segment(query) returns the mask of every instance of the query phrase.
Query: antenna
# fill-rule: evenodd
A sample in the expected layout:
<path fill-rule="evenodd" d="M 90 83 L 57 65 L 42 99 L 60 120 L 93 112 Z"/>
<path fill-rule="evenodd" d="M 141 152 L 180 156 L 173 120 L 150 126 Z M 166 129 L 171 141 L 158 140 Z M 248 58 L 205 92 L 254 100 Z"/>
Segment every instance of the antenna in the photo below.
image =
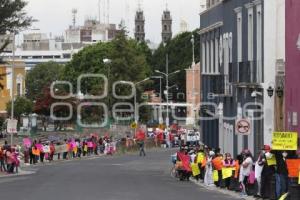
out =
<path fill-rule="evenodd" d="M 98 0 L 98 17 L 99 19 L 98 18 L 100 25 L 101 23 L 101 0 Z"/>
<path fill-rule="evenodd" d="M 142 2 L 143 4 L 142 0 L 138 0 L 138 10 L 141 11 L 142 9 Z"/>
<path fill-rule="evenodd" d="M 126 16 L 126 26 L 129 27 L 130 19 L 130 8 L 128 0 L 126 0 L 125 14 Z"/>
<path fill-rule="evenodd" d="M 110 16 L 110 0 L 107 0 L 107 23 L 109 26 Z"/>
<path fill-rule="evenodd" d="M 106 22 L 106 0 L 103 0 L 103 5 L 102 6 L 103 10 L 102 8 L 103 12 L 103 23 L 106 24 L 105 20 Z"/>
<path fill-rule="evenodd" d="M 166 11 L 168 11 L 168 0 L 165 0 L 166 4 Z"/>
<path fill-rule="evenodd" d="M 73 24 L 73 28 L 77 27 L 76 26 L 76 16 L 78 12 L 78 10 L 74 8 L 73 10 L 72 8 L 72 12 L 73 18 L 72 20 Z"/>

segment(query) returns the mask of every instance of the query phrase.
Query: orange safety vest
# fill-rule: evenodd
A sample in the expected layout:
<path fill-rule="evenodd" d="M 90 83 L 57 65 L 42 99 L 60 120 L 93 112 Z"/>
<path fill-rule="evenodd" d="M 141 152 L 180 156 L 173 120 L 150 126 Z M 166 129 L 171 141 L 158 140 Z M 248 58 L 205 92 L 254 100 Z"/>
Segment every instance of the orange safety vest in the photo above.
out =
<path fill-rule="evenodd" d="M 234 177 L 237 178 L 238 178 L 239 172 L 240 167 L 239 162 L 238 160 L 235 160 L 235 173 Z"/>
<path fill-rule="evenodd" d="M 218 156 L 219 157 L 214 158 L 212 161 L 214 168 L 219 171 L 220 169 L 221 171 L 223 166 L 222 157 Z"/>
<path fill-rule="evenodd" d="M 205 156 L 202 163 L 201 167 L 204 168 L 206 166 L 207 160 L 206 156 Z"/>
<path fill-rule="evenodd" d="M 41 150 L 37 149 L 32 148 L 32 154 L 36 156 L 40 156 L 40 151 Z"/>

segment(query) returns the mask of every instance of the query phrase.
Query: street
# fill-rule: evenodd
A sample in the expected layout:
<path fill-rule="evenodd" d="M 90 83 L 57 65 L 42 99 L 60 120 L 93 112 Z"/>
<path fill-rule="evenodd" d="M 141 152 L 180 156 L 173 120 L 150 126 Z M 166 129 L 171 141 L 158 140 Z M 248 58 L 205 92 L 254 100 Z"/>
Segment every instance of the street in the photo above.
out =
<path fill-rule="evenodd" d="M 170 160 L 170 156 L 173 151 L 167 150 L 156 150 L 160 152 L 149 151 L 146 157 L 140 157 L 136 155 L 131 155 L 108 157 L 103 157 L 86 160 L 80 160 L 35 167 L 38 173 L 32 175 L 7 178 L 0 178 L 0 189 L 1 199 L 34 200 L 51 200 L 55 199 L 74 200 L 154 200 L 158 199 L 167 200 L 180 200 L 185 199 L 192 200 L 197 199 L 228 200 L 233 198 L 229 196 L 227 197 L 223 194 L 203 189 L 191 182 L 181 182 L 171 177 L 170 172 L 171 165 Z"/>

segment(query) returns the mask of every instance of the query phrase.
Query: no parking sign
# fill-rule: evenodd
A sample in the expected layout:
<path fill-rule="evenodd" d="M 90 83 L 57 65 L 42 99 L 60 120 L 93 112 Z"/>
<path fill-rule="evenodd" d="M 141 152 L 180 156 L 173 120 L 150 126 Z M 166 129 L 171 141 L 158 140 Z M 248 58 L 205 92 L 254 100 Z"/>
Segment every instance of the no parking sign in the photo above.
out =
<path fill-rule="evenodd" d="M 246 119 L 240 119 L 236 121 L 236 134 L 239 135 L 250 135 L 251 128 L 250 121 Z"/>

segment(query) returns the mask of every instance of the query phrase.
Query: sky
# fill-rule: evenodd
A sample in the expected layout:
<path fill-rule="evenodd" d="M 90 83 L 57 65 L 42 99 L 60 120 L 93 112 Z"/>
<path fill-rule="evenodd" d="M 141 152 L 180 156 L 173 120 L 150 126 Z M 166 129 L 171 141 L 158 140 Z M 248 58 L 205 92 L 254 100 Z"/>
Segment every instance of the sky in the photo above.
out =
<path fill-rule="evenodd" d="M 129 35 L 133 37 L 134 23 L 134 17 L 140 1 L 141 7 L 144 11 L 145 17 L 145 21 L 146 39 L 150 39 L 153 43 L 159 43 L 161 40 L 161 18 L 164 8 L 165 10 L 167 4 L 173 19 L 173 33 L 175 34 L 180 31 L 180 23 L 183 18 L 188 24 L 188 28 L 190 31 L 199 27 L 199 15 L 201 8 L 200 4 L 204 4 L 205 0 L 109 0 L 109 22 L 112 23 L 119 24 L 123 18 L 127 28 L 128 26 Z M 39 32 L 55 35 L 63 35 L 64 31 L 72 24 L 72 9 L 75 8 L 78 10 L 77 19 L 77 25 L 83 25 L 84 20 L 88 18 L 95 18 L 99 19 L 99 8 L 98 4 L 99 0 L 27 0 L 28 4 L 26 8 L 28 15 L 32 16 L 39 21 L 35 22 L 32 27 L 40 30 Z M 105 0 L 101 0 L 100 13 L 101 19 L 103 22 L 104 16 L 103 8 Z"/>

